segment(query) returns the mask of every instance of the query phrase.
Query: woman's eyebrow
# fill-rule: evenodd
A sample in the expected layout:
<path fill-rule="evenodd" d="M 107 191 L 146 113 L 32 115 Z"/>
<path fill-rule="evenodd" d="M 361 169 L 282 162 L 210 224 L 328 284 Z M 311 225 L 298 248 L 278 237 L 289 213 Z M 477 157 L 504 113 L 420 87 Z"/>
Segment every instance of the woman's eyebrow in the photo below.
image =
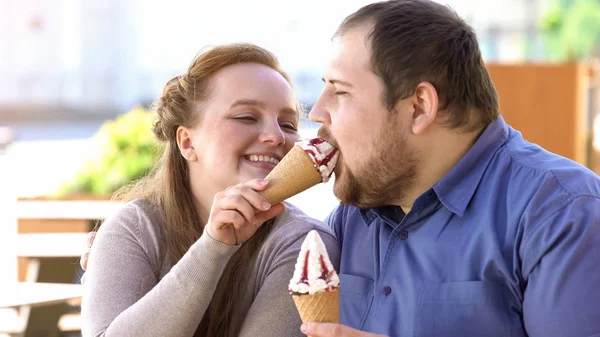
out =
<path fill-rule="evenodd" d="M 230 108 L 234 108 L 234 107 L 247 105 L 260 107 L 261 108 L 265 108 L 267 104 L 263 101 L 251 99 L 238 99 L 232 104 Z"/>

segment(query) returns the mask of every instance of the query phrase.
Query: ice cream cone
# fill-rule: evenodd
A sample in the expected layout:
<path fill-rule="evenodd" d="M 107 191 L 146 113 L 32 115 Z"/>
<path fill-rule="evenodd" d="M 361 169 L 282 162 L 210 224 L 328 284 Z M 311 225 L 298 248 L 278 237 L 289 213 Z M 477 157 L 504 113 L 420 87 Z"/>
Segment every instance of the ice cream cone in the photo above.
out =
<path fill-rule="evenodd" d="M 260 193 L 272 204 L 276 204 L 309 188 L 320 183 L 322 179 L 320 174 L 309 155 L 306 154 L 302 148 L 295 145 L 292 149 L 270 173 L 265 179 L 269 180 L 269 185 L 267 189 Z"/>
<path fill-rule="evenodd" d="M 334 291 L 324 292 L 319 292 L 312 294 L 292 295 L 298 311 L 303 322 L 318 322 L 339 323 L 339 289 L 335 289 Z"/>

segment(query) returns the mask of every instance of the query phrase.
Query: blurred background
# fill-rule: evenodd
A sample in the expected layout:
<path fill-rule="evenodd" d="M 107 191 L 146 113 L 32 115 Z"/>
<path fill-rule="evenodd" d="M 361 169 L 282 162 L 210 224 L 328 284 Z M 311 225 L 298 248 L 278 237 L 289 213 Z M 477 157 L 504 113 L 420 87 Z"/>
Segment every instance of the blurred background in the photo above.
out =
<path fill-rule="evenodd" d="M 372 1 L 359 0 L 245 1 L 71 0 L 0 0 L 0 128 L 0 142 L 14 141 L 6 151 L 19 171 L 12 179 L 17 196 L 26 197 L 54 194 L 82 170 L 89 158 L 98 155 L 88 141 L 106 121 L 126 113 L 136 106 L 146 107 L 158 96 L 163 85 L 170 78 L 182 72 L 200 49 L 208 45 L 240 41 L 256 43 L 274 52 L 292 77 L 300 100 L 310 107 L 322 89 L 321 76 L 326 62 L 332 34 L 345 15 Z M 490 64 L 535 65 L 584 63 L 590 67 L 600 51 L 600 0 L 440 0 L 452 7 L 474 27 L 478 35 L 485 60 Z M 303 131 L 309 134 L 314 131 L 315 125 L 307 123 Z M 546 98 L 525 92 L 533 101 Z M 501 104 L 514 98 L 501 95 Z M 326 213 L 314 210 L 319 217 Z"/>
<path fill-rule="evenodd" d="M 27 256 L 9 255 L 13 234 L 60 232 L 86 232 L 107 213 L 104 202 L 112 191 L 147 172 L 156 159 L 150 127 L 153 117 L 147 108 L 158 95 L 167 80 L 185 70 L 190 61 L 204 46 L 232 42 L 252 42 L 267 48 L 278 56 L 284 68 L 292 77 L 299 99 L 309 108 L 322 90 L 321 76 L 326 63 L 332 34 L 345 16 L 371 1 L 361 0 L 231 0 L 227 1 L 147 0 L 0 0 L 0 215 L 0 280 L 27 279 Z M 476 29 L 485 61 L 500 95 L 500 106 L 505 119 L 529 140 L 600 173 L 599 65 L 600 49 L 600 0 L 439 0 L 452 7 Z M 313 188 L 293 198 L 293 202 L 310 215 L 323 219 L 337 203 L 328 183 Z M 304 120 L 301 132 L 304 137 L 315 136 L 318 125 Z"/>

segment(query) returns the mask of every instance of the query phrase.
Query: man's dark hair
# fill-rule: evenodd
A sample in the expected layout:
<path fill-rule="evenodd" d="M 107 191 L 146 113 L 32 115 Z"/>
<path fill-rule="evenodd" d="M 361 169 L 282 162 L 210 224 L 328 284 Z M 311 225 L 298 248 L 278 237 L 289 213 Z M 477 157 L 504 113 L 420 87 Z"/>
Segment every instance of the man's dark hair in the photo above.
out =
<path fill-rule="evenodd" d="M 474 30 L 450 8 L 429 0 L 392 0 L 370 4 L 363 7 L 345 19 L 334 36 L 340 36 L 352 29 L 365 24 L 373 24 L 373 29 L 367 37 L 371 52 L 371 65 L 373 70 L 383 81 L 385 86 L 384 101 L 388 109 L 392 110 L 397 102 L 413 94 L 418 83 L 425 81 L 431 83 L 437 90 L 440 104 L 439 109 L 447 112 L 447 122 L 450 128 L 463 128 L 467 130 L 478 130 L 486 126 L 499 116 L 498 96 L 483 61 Z"/>

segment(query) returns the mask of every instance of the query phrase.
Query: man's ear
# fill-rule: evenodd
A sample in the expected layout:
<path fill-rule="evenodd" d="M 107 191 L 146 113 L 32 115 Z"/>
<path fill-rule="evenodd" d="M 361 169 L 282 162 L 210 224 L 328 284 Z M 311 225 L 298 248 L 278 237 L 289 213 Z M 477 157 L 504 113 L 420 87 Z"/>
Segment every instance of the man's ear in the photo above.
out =
<path fill-rule="evenodd" d="M 177 144 L 181 154 L 187 161 L 194 162 L 198 160 L 198 156 L 194 148 L 192 138 L 192 132 L 187 128 L 183 126 L 179 126 L 176 133 L 177 137 Z"/>
<path fill-rule="evenodd" d="M 417 85 L 413 99 L 414 112 L 412 118 L 412 130 L 415 135 L 421 134 L 427 130 L 435 121 L 438 109 L 438 96 L 437 91 L 431 83 L 427 82 L 422 82 Z"/>

